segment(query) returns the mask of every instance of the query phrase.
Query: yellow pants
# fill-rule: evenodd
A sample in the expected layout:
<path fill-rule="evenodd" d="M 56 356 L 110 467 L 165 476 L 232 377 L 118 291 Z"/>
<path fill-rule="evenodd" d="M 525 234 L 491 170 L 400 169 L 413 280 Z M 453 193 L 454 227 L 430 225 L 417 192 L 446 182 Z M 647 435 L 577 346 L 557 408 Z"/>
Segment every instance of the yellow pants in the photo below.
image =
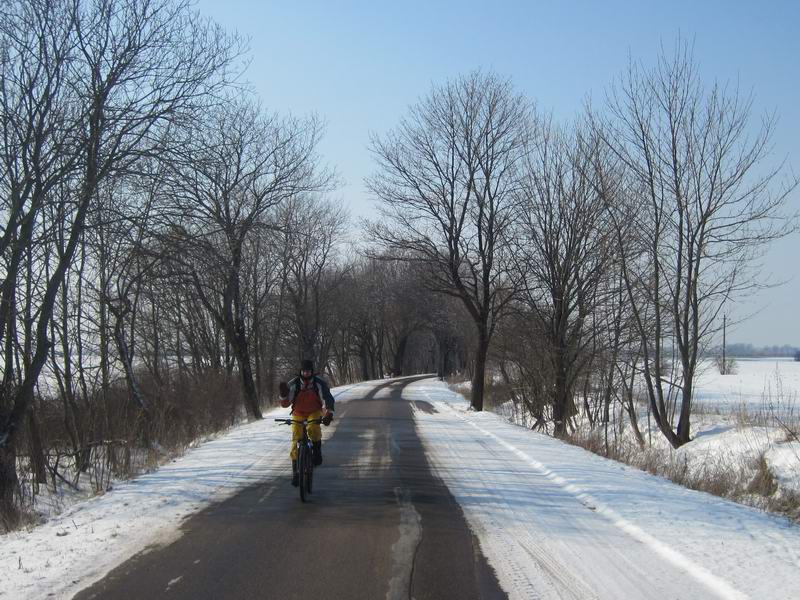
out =
<path fill-rule="evenodd" d="M 296 460 L 297 456 L 297 442 L 302 439 L 302 425 L 296 422 L 292 424 L 292 442 L 290 455 L 292 460 Z M 312 442 L 321 441 L 322 437 L 320 423 L 311 423 L 307 425 L 308 436 Z M 318 410 L 304 417 L 297 415 L 292 415 L 292 419 L 298 421 L 302 419 L 308 420 L 319 419 L 322 417 L 322 411 Z"/>

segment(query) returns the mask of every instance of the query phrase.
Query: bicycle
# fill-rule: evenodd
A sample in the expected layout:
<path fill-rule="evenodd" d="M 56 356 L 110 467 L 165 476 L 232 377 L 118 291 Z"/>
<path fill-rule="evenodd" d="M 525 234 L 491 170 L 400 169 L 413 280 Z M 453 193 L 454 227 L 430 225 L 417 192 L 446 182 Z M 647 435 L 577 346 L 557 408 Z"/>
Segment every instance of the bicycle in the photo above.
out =
<path fill-rule="evenodd" d="M 306 502 L 308 496 L 312 493 L 314 464 L 313 457 L 313 445 L 307 433 L 307 425 L 313 423 L 322 423 L 322 418 L 297 420 L 289 418 L 287 419 L 276 418 L 275 421 L 288 425 L 298 423 L 302 425 L 302 438 L 297 441 L 297 470 L 299 477 L 299 489 L 301 501 Z"/>

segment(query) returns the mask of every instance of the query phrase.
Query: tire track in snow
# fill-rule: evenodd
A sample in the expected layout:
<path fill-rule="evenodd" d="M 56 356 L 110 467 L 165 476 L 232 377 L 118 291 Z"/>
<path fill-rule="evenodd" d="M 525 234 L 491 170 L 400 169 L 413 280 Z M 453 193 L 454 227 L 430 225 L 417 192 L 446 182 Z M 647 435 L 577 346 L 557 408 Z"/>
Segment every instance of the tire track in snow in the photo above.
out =
<path fill-rule="evenodd" d="M 492 566 L 500 575 L 499 579 L 510 598 L 523 600 L 538 599 L 590 600 L 598 597 L 590 587 L 571 573 L 560 563 L 551 556 L 552 550 L 542 536 L 534 536 L 521 527 L 515 528 L 513 538 L 508 535 L 509 524 L 519 520 L 519 512 L 502 496 L 492 497 L 492 511 L 481 513 L 480 520 L 472 520 L 470 525 L 479 540 L 486 556 L 502 556 L 502 560 L 492 560 Z M 434 437 L 442 443 L 437 443 L 437 450 L 447 454 L 457 463 L 464 459 L 458 456 L 455 450 L 460 443 L 447 426 L 431 420 L 427 426 L 436 431 Z M 479 469 L 470 470 L 471 487 L 483 490 L 492 490 L 497 482 Z M 499 463 L 504 459 L 487 441 L 477 439 L 484 456 L 494 455 Z M 448 483 L 448 474 L 437 467 L 433 467 L 442 482 Z M 520 473 L 521 478 L 530 473 Z M 531 560 L 519 560 L 526 557 Z"/>
<path fill-rule="evenodd" d="M 611 508 L 598 501 L 578 486 L 572 483 L 516 447 L 462 415 L 445 403 L 434 402 L 438 409 L 446 410 L 458 418 L 521 459 L 546 478 L 574 497 L 584 506 L 605 518 L 615 526 L 631 537 L 645 545 L 672 565 L 685 572 L 716 596 L 727 599 L 740 600 L 748 597 L 723 579 L 715 575 L 703 567 L 693 562 L 687 557 L 623 518 Z"/>

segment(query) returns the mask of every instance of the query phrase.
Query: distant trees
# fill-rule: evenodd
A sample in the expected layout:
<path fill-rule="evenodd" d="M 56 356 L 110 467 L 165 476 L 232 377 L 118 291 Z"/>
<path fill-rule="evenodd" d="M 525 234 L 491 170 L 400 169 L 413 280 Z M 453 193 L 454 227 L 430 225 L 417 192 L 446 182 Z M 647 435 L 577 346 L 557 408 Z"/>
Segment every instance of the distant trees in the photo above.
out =
<path fill-rule="evenodd" d="M 790 345 L 757 347 L 751 344 L 740 343 L 727 344 L 727 353 L 732 356 L 737 357 L 794 357 L 800 350 L 795 347 Z"/>
<path fill-rule="evenodd" d="M 334 334 L 330 344 L 329 365 L 337 381 L 377 379 L 388 375 L 399 376 L 422 372 L 434 372 L 444 377 L 464 368 L 465 328 L 470 328 L 470 319 L 457 299 L 440 297 L 425 286 L 425 269 L 418 263 L 391 260 L 385 257 L 375 258 L 362 257 L 347 263 L 349 267 L 340 279 L 332 299 L 328 299 L 327 321 L 326 328 Z"/>
<path fill-rule="evenodd" d="M 490 74 L 476 72 L 434 88 L 427 97 L 411 109 L 395 131 L 373 139 L 372 148 L 379 168 L 368 183 L 370 189 L 381 202 L 381 220 L 370 228 L 371 234 L 387 255 L 400 260 L 421 262 L 428 267 L 428 282 L 433 289 L 461 300 L 472 318 L 477 336 L 474 357 L 471 404 L 474 409 L 482 411 L 486 360 L 490 341 L 501 316 L 516 294 L 516 280 L 510 275 L 511 259 L 509 240 L 517 214 L 515 206 L 523 159 L 531 141 L 534 114 L 528 101 L 512 89 L 510 83 Z"/>

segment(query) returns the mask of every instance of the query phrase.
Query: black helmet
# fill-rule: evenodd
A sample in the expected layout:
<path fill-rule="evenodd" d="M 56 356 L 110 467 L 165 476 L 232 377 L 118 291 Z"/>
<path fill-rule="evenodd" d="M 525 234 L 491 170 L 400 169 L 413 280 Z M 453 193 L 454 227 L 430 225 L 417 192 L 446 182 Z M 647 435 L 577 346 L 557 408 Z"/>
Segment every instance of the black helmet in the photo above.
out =
<path fill-rule="evenodd" d="M 307 370 L 312 372 L 313 375 L 314 370 L 314 366 L 313 361 L 309 359 L 306 359 L 301 362 L 300 370 L 302 375 L 302 372 Z"/>

